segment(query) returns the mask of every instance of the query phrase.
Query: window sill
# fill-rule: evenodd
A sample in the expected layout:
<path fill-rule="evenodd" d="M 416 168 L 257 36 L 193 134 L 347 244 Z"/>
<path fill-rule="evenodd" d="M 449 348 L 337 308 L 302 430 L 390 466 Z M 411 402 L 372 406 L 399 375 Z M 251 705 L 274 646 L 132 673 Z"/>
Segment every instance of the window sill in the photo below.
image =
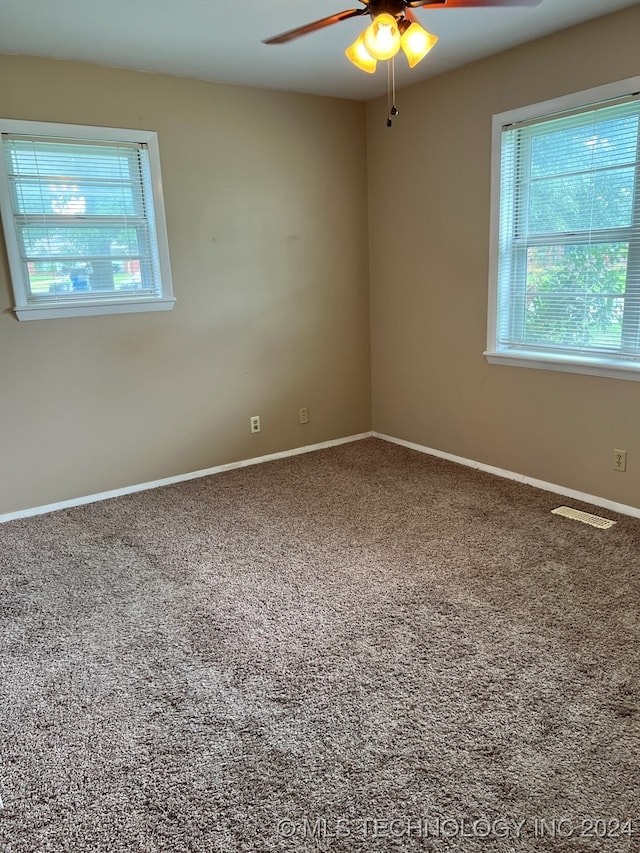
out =
<path fill-rule="evenodd" d="M 507 366 L 520 367 L 573 373 L 618 379 L 640 381 L 640 363 L 632 363 L 626 364 L 611 360 L 574 356 L 548 355 L 537 352 L 518 352 L 486 351 L 484 355 L 490 364 L 500 364 Z"/>
<path fill-rule="evenodd" d="M 75 303 L 71 302 L 57 305 L 29 305 L 17 307 L 14 310 L 19 320 L 51 319 L 65 317 L 73 317 L 128 313 L 163 311 L 173 310 L 176 298 L 147 299 L 120 301 L 113 301 L 103 300 L 91 302 L 84 301 Z"/>

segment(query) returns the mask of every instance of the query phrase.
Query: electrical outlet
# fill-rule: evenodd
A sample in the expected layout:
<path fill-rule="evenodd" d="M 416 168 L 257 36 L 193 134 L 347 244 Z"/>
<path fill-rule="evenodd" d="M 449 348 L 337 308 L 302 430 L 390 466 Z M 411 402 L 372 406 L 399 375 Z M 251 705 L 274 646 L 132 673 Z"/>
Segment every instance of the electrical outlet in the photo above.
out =
<path fill-rule="evenodd" d="M 250 433 L 258 433 L 261 431 L 260 416 L 252 416 L 250 419 Z"/>
<path fill-rule="evenodd" d="M 620 472 L 626 472 L 627 452 L 628 451 L 619 449 L 614 449 L 613 454 L 613 469 Z"/>
<path fill-rule="evenodd" d="M 309 421 L 309 413 L 308 408 L 304 407 L 299 409 L 299 424 L 307 424 Z"/>

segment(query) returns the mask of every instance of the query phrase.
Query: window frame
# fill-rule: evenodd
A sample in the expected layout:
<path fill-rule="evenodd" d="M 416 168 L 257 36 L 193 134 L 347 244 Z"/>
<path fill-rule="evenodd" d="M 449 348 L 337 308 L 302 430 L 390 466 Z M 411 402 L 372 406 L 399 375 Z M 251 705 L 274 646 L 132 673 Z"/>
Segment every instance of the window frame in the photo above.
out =
<path fill-rule="evenodd" d="M 62 142 L 83 142 L 128 143 L 142 146 L 146 149 L 149 169 L 147 202 L 153 206 L 153 223 L 156 239 L 154 248 L 156 253 L 159 287 L 156 295 L 134 293 L 105 295 L 93 299 L 89 296 L 74 299 L 67 297 L 58 299 L 47 297 L 46 301 L 37 303 L 29 299 L 29 283 L 26 279 L 22 261 L 17 225 L 3 151 L 0 148 L 0 208 L 14 299 L 14 312 L 19 320 L 26 320 L 172 310 L 176 301 L 173 292 L 157 132 L 153 131 L 34 121 L 0 118 L 0 134 L 20 135 L 58 139 Z"/>
<path fill-rule="evenodd" d="M 492 118 L 490 241 L 489 274 L 489 292 L 487 326 L 487 348 L 484 353 L 486 360 L 491 364 L 567 372 L 620 379 L 640 381 L 640 362 L 625 362 L 621 359 L 599 355 L 578 355 L 574 353 L 550 352 L 523 349 L 500 349 L 498 342 L 498 276 L 499 272 L 502 157 L 502 134 L 505 126 L 521 122 L 540 120 L 554 114 L 598 105 L 604 102 L 637 94 L 640 90 L 640 76 L 638 76 L 496 114 Z"/>

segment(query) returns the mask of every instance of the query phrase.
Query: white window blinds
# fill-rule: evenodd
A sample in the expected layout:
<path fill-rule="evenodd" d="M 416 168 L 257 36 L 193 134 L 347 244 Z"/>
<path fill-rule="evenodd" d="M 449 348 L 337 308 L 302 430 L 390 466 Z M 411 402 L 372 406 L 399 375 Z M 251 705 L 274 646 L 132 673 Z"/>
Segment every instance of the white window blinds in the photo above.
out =
<path fill-rule="evenodd" d="M 149 182 L 149 164 L 145 145 L 84 140 L 51 139 L 4 133 L 2 139 L 5 166 L 28 304 L 67 300 L 97 299 L 119 295 L 158 295 L 161 291 L 154 219 Z"/>
<path fill-rule="evenodd" d="M 584 356 L 613 362 L 640 362 L 640 101 L 635 97 L 507 126 L 502 131 L 501 150 L 496 349 L 502 351 Z"/>

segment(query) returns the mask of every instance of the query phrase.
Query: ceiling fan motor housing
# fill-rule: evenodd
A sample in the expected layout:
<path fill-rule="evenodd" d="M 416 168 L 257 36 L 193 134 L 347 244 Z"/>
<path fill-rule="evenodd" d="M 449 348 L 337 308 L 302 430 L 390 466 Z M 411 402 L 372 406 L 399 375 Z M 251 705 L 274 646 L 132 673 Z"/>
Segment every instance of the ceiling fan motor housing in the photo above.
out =
<path fill-rule="evenodd" d="M 368 11 L 372 20 L 382 14 L 389 14 L 397 20 L 401 20 L 404 16 L 406 4 L 403 0 L 371 0 L 367 4 Z"/>

